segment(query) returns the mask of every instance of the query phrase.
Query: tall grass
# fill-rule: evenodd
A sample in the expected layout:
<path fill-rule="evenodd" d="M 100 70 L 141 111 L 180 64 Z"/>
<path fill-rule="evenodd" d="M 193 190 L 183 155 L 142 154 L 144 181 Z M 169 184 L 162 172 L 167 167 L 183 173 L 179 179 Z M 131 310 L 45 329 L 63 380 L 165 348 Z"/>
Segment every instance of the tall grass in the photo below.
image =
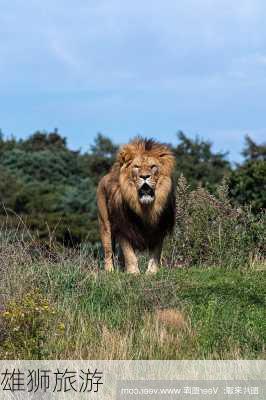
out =
<path fill-rule="evenodd" d="M 266 215 L 263 210 L 260 214 L 254 215 L 249 207 L 242 208 L 232 205 L 228 196 L 228 189 L 225 182 L 218 187 L 216 196 L 212 195 L 204 188 L 198 186 L 197 190 L 191 191 L 184 177 L 182 175 L 178 181 L 177 189 L 176 210 L 176 226 L 174 234 L 170 239 L 166 248 L 165 255 L 167 263 L 174 266 L 188 266 L 192 265 L 205 266 L 222 266 L 227 268 L 234 267 L 249 267 L 258 262 L 266 258 Z"/>

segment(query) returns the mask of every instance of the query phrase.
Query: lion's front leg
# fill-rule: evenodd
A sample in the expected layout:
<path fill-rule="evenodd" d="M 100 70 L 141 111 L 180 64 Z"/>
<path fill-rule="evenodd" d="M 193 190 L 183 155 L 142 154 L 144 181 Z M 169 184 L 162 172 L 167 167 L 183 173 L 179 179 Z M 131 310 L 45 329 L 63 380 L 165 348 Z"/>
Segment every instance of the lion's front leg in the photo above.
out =
<path fill-rule="evenodd" d="M 114 270 L 113 259 L 112 242 L 111 237 L 111 233 L 110 229 L 107 228 L 102 225 L 100 225 L 100 229 L 101 237 L 102 242 L 104 251 L 104 269 L 109 272 Z"/>
<path fill-rule="evenodd" d="M 121 238 L 120 243 L 124 258 L 126 272 L 135 274 L 139 274 L 140 272 L 138 266 L 138 261 L 133 248 L 130 243 L 126 240 Z"/>
<path fill-rule="evenodd" d="M 102 180 L 99 185 L 97 191 L 98 216 L 99 220 L 100 234 L 104 252 L 104 265 L 105 271 L 114 271 L 113 260 L 113 254 L 112 241 L 111 226 L 108 213 L 107 204 L 104 187 L 104 180 Z"/>
<path fill-rule="evenodd" d="M 162 244 L 163 244 L 162 241 L 151 251 L 150 252 L 150 259 L 148 265 L 148 267 L 146 273 L 149 274 L 153 274 L 158 272 L 160 265 L 161 260 Z"/>

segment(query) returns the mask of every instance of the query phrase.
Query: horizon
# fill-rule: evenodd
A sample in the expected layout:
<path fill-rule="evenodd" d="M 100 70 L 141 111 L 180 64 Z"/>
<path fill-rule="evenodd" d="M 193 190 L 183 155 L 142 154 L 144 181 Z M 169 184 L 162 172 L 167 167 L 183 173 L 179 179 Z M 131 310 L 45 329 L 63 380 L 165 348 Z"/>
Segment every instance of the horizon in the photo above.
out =
<path fill-rule="evenodd" d="M 56 127 L 50 130 L 44 129 L 37 129 L 31 133 L 21 136 L 14 135 L 13 133 L 7 134 L 0 127 L 0 132 L 3 136 L 4 140 L 8 140 L 12 138 L 16 140 L 25 140 L 37 132 L 45 133 L 48 134 L 56 131 L 60 136 L 66 140 L 67 147 L 71 150 L 75 151 L 79 151 L 82 153 L 90 152 L 90 148 L 98 134 L 101 134 L 106 137 L 112 140 L 113 144 L 120 146 L 131 140 L 137 136 L 146 137 L 150 139 L 154 139 L 174 146 L 179 144 L 178 133 L 180 132 L 184 133 L 189 139 L 194 140 L 198 139 L 210 143 L 212 149 L 215 153 L 219 153 L 224 154 L 224 158 L 228 160 L 232 165 L 240 163 L 244 160 L 242 153 L 244 149 L 245 142 L 245 138 L 247 135 L 258 144 L 261 144 L 265 142 L 256 142 L 253 136 L 248 134 L 244 135 L 241 142 L 242 146 L 239 150 L 239 154 L 236 154 L 236 158 L 233 159 L 229 150 L 225 148 L 221 149 L 213 142 L 207 137 L 199 134 L 195 134 L 194 136 L 188 134 L 188 133 L 181 130 L 177 130 L 172 136 L 172 140 L 165 140 L 159 139 L 153 135 L 145 136 L 147 135 L 137 134 L 133 135 L 125 142 L 119 142 L 117 141 L 109 135 L 104 133 L 98 130 L 87 145 L 87 147 L 77 147 L 71 144 L 68 137 L 64 135 L 62 131 Z"/>

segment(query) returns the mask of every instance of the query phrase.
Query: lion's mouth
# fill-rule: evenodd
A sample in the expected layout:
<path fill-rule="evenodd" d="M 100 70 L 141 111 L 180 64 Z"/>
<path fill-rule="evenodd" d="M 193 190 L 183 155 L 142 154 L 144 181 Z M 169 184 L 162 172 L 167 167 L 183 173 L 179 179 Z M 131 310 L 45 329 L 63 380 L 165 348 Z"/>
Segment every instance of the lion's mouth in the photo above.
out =
<path fill-rule="evenodd" d="M 154 200 L 155 193 L 153 188 L 152 188 L 146 183 L 144 183 L 141 188 L 140 188 L 138 193 L 139 195 L 139 199 L 142 204 L 149 204 L 153 202 Z"/>

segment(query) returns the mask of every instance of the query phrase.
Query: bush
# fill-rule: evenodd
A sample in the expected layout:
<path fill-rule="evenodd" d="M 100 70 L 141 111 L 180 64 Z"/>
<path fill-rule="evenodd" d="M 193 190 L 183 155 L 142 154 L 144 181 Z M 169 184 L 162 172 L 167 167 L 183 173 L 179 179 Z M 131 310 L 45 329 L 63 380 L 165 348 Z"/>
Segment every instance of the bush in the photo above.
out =
<path fill-rule="evenodd" d="M 1 359 L 40 359 L 45 357 L 45 344 L 48 339 L 48 335 L 53 326 L 53 331 L 58 331 L 58 335 L 63 330 L 63 326 L 59 323 L 55 328 L 55 311 L 47 299 L 37 290 L 31 290 L 30 292 L 23 295 L 22 298 L 10 301 L 6 306 L 5 310 L 1 312 L 0 317 L 1 326 L 0 335 L 0 355 Z"/>
<path fill-rule="evenodd" d="M 18 179 L 11 174 L 8 170 L 0 165 L 0 214 L 4 213 L 5 214 L 6 213 L 6 209 L 10 208 L 11 209 L 15 209 L 18 197 L 21 190 L 22 186 Z"/>
<path fill-rule="evenodd" d="M 177 205 L 176 222 L 176 227 L 173 237 L 168 241 L 168 245 L 166 251 L 166 257 L 169 264 L 178 266 L 199 265 L 232 266 L 249 265 L 255 258 L 259 258 L 265 256 L 265 229 L 266 223 L 265 213 L 255 216 L 250 211 L 248 208 L 237 208 L 232 205 L 228 198 L 228 189 L 225 183 L 218 187 L 216 196 L 210 194 L 206 189 L 199 187 L 195 190 L 191 191 L 184 177 L 182 176 L 178 179 L 176 207 Z"/>

